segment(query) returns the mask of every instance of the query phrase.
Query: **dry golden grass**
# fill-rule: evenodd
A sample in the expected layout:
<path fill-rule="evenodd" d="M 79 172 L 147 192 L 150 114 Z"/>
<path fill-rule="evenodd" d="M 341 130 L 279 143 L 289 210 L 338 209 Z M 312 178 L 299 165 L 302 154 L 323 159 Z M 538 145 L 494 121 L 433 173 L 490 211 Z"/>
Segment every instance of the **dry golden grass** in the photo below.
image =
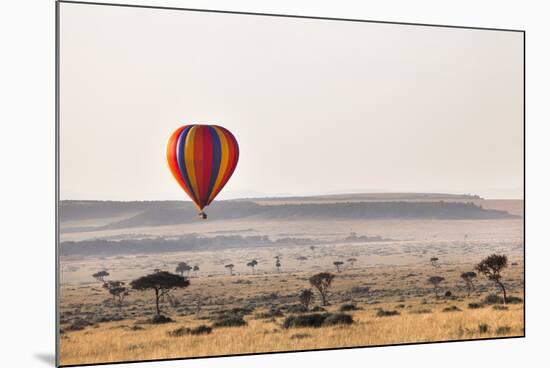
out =
<path fill-rule="evenodd" d="M 436 305 L 418 305 L 415 309 L 434 308 L 432 313 L 418 314 L 403 310 L 399 316 L 385 317 L 376 317 L 376 309 L 372 308 L 352 313 L 356 323 L 350 326 L 311 328 L 285 329 L 281 327 L 282 318 L 272 321 L 257 320 L 248 318 L 248 326 L 216 329 L 209 335 L 195 336 L 170 337 L 167 332 L 182 326 L 192 327 L 202 323 L 190 318 L 178 318 L 175 323 L 160 325 L 145 325 L 144 330 L 132 331 L 126 322 L 106 323 L 97 328 L 65 334 L 61 344 L 62 364 L 70 364 L 204 356 L 326 348 L 379 345 L 413 342 L 440 341 L 523 335 L 523 305 L 510 305 L 508 310 L 496 311 L 490 307 L 479 309 L 467 309 L 466 303 L 454 303 L 463 310 L 459 312 L 441 312 L 446 304 Z M 486 324 L 490 327 L 488 333 L 480 333 L 479 324 Z M 501 334 L 496 333 L 499 327 L 507 327 L 511 330 Z M 292 337 L 301 334 L 306 336 L 301 338 Z"/>
<path fill-rule="evenodd" d="M 468 264 L 443 267 L 437 270 L 429 267 L 384 267 L 347 270 L 337 275 L 332 288 L 331 299 L 334 305 L 327 309 L 333 313 L 347 298 L 347 290 L 367 282 L 373 291 L 368 297 L 355 298 L 355 302 L 362 310 L 350 312 L 356 322 L 351 326 L 287 329 L 281 328 L 284 317 L 273 320 L 255 319 L 255 314 L 266 309 L 262 306 L 246 318 L 248 325 L 243 327 L 217 328 L 210 335 L 171 337 L 168 332 L 180 327 L 193 327 L 211 322 L 192 314 L 180 315 L 166 303 L 162 307 L 176 322 L 163 325 L 139 324 L 144 330 L 133 330 L 137 319 L 143 319 L 142 309 L 153 307 L 152 292 L 135 292 L 127 299 L 126 308 L 139 304 L 137 317 L 117 322 L 102 323 L 79 331 L 63 332 L 61 342 L 61 363 L 65 365 L 90 363 L 189 357 L 361 346 L 433 341 L 442 341 L 523 335 L 523 304 L 508 304 L 508 310 L 496 310 L 489 306 L 478 309 L 468 309 L 468 303 L 477 302 L 495 290 L 492 285 L 479 279 L 478 288 L 471 298 L 464 298 L 464 288 L 459 277 L 461 271 L 469 269 Z M 191 306 L 196 294 L 209 295 L 212 303 L 204 306 L 200 316 L 207 317 L 215 310 L 237 307 L 259 295 L 275 292 L 293 294 L 308 286 L 307 277 L 310 272 L 265 275 L 229 276 L 192 279 L 192 287 L 173 294 L 186 305 Z M 94 312 L 105 300 L 107 294 L 95 285 L 63 287 L 62 296 L 64 308 L 69 311 L 85 299 L 88 303 L 82 306 L 81 313 Z M 441 290 L 452 290 L 458 299 L 436 299 L 424 280 L 433 273 L 443 274 L 446 280 Z M 506 279 L 511 294 L 520 295 L 523 289 L 522 268 L 516 267 L 507 271 Z M 400 316 L 376 317 L 379 308 L 386 310 L 399 310 Z M 425 287 L 421 295 L 406 295 L 412 287 Z M 448 306 L 457 306 L 462 311 L 442 312 Z M 479 327 L 482 323 L 489 326 L 488 332 L 482 333 Z M 113 307 L 103 306 L 103 312 L 113 312 Z M 499 326 L 510 330 L 496 332 Z M 376 296 L 377 290 L 386 290 L 383 294 Z M 249 284 L 236 283 L 243 280 L 253 282 Z M 273 304 L 281 306 L 280 301 L 274 300 Z"/>

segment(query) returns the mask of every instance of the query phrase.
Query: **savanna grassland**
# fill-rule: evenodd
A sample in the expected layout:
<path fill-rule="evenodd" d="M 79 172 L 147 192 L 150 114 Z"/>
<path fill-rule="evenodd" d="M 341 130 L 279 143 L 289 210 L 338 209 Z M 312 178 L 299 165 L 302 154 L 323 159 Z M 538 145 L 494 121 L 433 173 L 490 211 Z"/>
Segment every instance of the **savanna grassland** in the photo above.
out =
<path fill-rule="evenodd" d="M 517 336 L 524 335 L 523 219 L 512 216 L 508 218 L 467 219 L 269 219 L 254 218 L 155 226 L 148 224 L 131 227 L 105 227 L 105 216 L 97 221 L 87 218 L 65 225 L 65 240 L 116 239 L 171 238 L 201 234 L 192 242 L 215 244 L 208 247 L 165 252 L 112 251 L 102 254 L 68 254 L 61 257 L 60 316 L 60 356 L 62 365 L 314 349 Z M 167 319 L 157 322 L 154 290 L 135 290 L 129 285 L 137 278 L 163 271 L 177 274 L 176 267 L 182 262 L 200 269 L 181 272 L 189 282 L 187 287 L 175 288 L 159 300 L 160 313 Z M 475 265 L 491 254 L 506 255 L 507 263 L 500 273 L 509 299 L 504 305 L 501 288 L 477 270 L 470 296 L 462 273 L 475 271 Z M 329 273 L 334 276 L 326 294 L 327 304 L 323 305 L 320 293 L 309 279 L 318 273 Z M 128 292 L 123 298 L 113 297 L 102 284 L 111 280 L 121 281 Z M 496 204 L 510 213 L 521 213 L 517 202 Z M 312 299 L 306 307 L 299 295 L 308 288 L 312 293 Z M 101 281 L 91 275 L 103 270 L 109 274 Z M 435 289 L 428 279 L 435 276 L 442 278 Z M 117 222 L 125 217 L 115 213 Z M 248 265 L 252 259 L 258 261 L 254 266 Z"/>

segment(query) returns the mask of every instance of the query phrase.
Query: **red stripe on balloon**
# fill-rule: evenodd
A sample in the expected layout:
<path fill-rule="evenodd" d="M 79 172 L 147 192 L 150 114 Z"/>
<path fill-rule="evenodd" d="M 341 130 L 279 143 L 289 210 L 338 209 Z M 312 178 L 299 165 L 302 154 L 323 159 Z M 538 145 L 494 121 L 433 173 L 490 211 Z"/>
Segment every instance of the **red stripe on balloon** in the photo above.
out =
<path fill-rule="evenodd" d="M 212 159 L 211 158 L 212 144 L 208 129 L 206 126 L 197 126 L 194 141 L 194 161 L 195 175 L 197 182 L 197 194 L 199 205 L 201 208 L 205 206 L 207 199 L 209 180 L 210 176 Z"/>

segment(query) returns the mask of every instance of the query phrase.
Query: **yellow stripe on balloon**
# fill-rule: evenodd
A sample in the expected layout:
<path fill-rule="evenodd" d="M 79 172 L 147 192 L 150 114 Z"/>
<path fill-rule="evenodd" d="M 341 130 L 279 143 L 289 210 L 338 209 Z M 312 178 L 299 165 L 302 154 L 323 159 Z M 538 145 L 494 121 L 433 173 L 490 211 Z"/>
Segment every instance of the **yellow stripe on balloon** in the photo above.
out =
<path fill-rule="evenodd" d="M 225 174 L 228 165 L 229 159 L 229 146 L 227 139 L 219 127 L 213 126 L 220 140 L 221 151 L 220 164 L 220 168 L 219 168 L 216 180 L 207 203 L 210 203 L 219 191 L 219 187 Z"/>
<path fill-rule="evenodd" d="M 194 138 L 196 131 L 196 126 L 190 127 L 190 129 L 186 138 L 185 147 L 185 164 L 190 183 L 192 188 L 191 187 L 196 199 L 200 198 L 199 195 L 197 182 L 195 173 L 194 156 Z"/>

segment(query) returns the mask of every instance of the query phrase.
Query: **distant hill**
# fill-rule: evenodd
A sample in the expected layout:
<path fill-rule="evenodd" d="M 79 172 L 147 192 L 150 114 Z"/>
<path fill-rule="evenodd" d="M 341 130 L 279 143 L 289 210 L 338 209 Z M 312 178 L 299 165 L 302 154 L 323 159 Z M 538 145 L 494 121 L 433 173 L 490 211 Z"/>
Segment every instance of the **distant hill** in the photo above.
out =
<path fill-rule="evenodd" d="M 278 198 L 268 204 L 255 200 L 240 200 L 216 201 L 206 210 L 209 214 L 208 221 L 251 218 L 255 220 L 310 219 L 458 219 L 502 219 L 519 217 L 503 210 L 487 209 L 468 201 L 469 197 L 473 200 L 480 198 L 472 196 L 459 196 L 435 194 L 370 194 L 329 196 L 337 201 L 322 200 L 318 202 L 319 197 L 308 197 L 302 200 L 292 197 L 292 202 L 287 202 Z M 98 219 L 107 219 L 100 225 L 86 230 L 115 229 L 182 224 L 196 221 L 196 210 L 192 202 L 178 201 L 143 201 L 127 202 L 105 201 L 61 201 L 59 214 L 62 225 L 69 221 L 82 221 Z M 83 231 L 81 227 L 72 231 Z"/>
<path fill-rule="evenodd" d="M 290 201 L 295 202 L 299 201 L 303 202 L 332 201 L 436 201 L 471 200 L 477 200 L 484 199 L 477 195 L 462 194 L 428 193 L 407 193 L 357 193 L 335 194 L 308 196 L 292 196 L 284 197 L 280 196 L 276 197 L 254 197 L 243 199 L 244 200 L 267 202 L 283 202 Z"/>

